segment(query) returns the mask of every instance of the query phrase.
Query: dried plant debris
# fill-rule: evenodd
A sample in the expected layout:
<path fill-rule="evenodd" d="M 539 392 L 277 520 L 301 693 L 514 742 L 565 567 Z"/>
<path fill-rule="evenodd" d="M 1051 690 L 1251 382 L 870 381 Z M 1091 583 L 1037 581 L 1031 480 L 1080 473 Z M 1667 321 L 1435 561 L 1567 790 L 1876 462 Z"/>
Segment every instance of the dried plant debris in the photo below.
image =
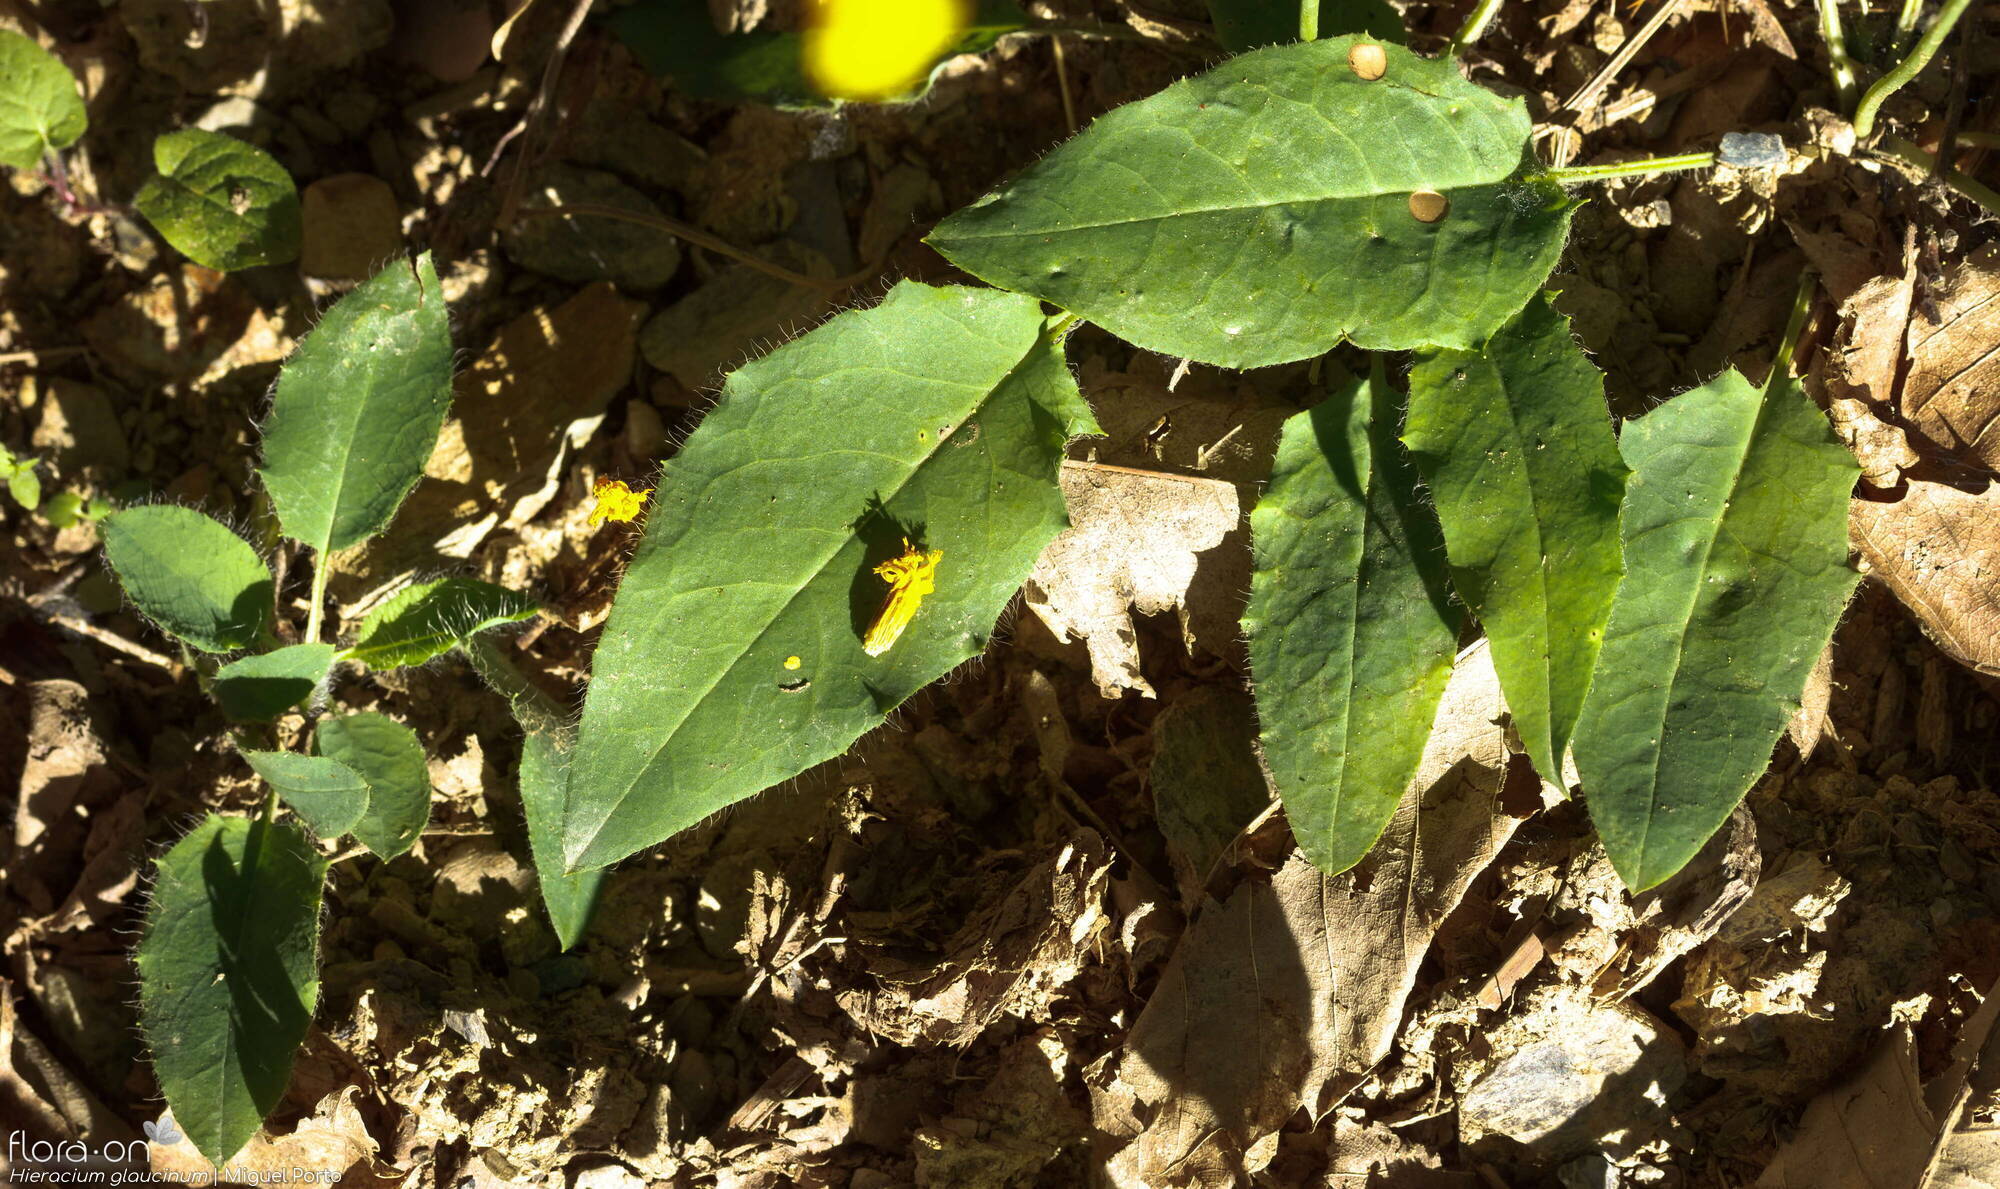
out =
<path fill-rule="evenodd" d="M 1103 696 L 1114 699 L 1129 690 L 1150 697 L 1157 695 L 1142 673 L 1133 616 L 1178 613 L 1187 647 L 1201 645 L 1213 655 L 1229 656 L 1236 634 L 1232 618 L 1226 636 L 1196 633 L 1194 608 L 1241 601 L 1217 568 L 1227 565 L 1225 540 L 1237 531 L 1242 515 L 1236 486 L 1225 481 L 1067 460 L 1061 469 L 1061 483 L 1071 525 L 1045 549 L 1026 585 L 1026 604 L 1060 640 L 1080 638 L 1088 645 L 1094 679 Z M 1240 538 L 1234 550 L 1248 553 Z"/>
<path fill-rule="evenodd" d="M 2000 247 L 1990 247 L 1948 268 L 1943 285 L 1915 307 L 1908 329 L 1908 366 L 1900 404 L 1904 420 L 1932 446 L 1966 464 L 2000 473 Z"/>
<path fill-rule="evenodd" d="M 1939 646 L 1961 663 L 1987 674 L 2000 675 L 2000 479 L 1993 479 L 1970 491 L 1946 482 L 1910 480 L 1900 498 L 1885 500 L 1863 497 L 1852 501 L 1849 531 L 1872 576 L 1885 583 L 1912 612 Z"/>
<path fill-rule="evenodd" d="M 1088 1073 L 1096 1128 L 1109 1138 L 1109 1183 L 1122 1186 L 1239 1184 L 1272 1161 L 1281 1128 L 1302 1107 L 1318 1119 L 1387 1053 L 1430 938 L 1518 824 L 1499 804 L 1506 766 L 1504 708 L 1485 648 L 1476 646 L 1460 658 L 1442 703 L 1425 761 L 1383 839 L 1361 864 L 1339 877 L 1327 878 L 1296 852 L 1268 875 L 1254 870 L 1224 899 L 1203 902 L 1122 1049 L 1106 1056 Z"/>

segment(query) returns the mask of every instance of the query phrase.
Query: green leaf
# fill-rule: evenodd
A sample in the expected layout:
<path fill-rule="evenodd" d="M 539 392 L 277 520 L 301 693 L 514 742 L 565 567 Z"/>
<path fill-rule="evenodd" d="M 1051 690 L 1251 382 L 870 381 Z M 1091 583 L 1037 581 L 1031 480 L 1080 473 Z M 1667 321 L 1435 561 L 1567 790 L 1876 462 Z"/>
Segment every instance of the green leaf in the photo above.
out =
<path fill-rule="evenodd" d="M 1329 874 L 1344 871 L 1361 859 L 1384 829 L 1418 767 L 1437 705 L 1449 675 L 1461 615 L 1445 590 L 1444 553 L 1435 522 L 1418 502 L 1416 477 L 1395 440 L 1397 400 L 1377 369 L 1374 379 L 1353 383 L 1285 423 L 1268 488 L 1251 515 L 1254 560 L 1249 604 L 1244 617 L 1265 757 L 1303 853 Z"/>
<path fill-rule="evenodd" d="M 350 828 L 357 841 L 377 856 L 389 858 L 406 852 L 416 842 L 429 818 L 432 789 L 425 753 L 413 730 L 379 713 L 365 712 L 324 720 L 316 728 L 315 740 L 318 753 L 349 767 L 361 776 L 369 788 L 365 811 Z"/>
<path fill-rule="evenodd" d="M 87 128 L 87 114 L 73 75 L 61 61 L 41 48 L 35 40 L 12 30 L 0 29 L 0 165 L 23 170 L 38 167 L 45 153 L 68 147 L 81 137 Z"/>
<path fill-rule="evenodd" d="M 671 78 L 675 90 L 696 98 L 728 102 L 756 101 L 782 108 L 803 109 L 839 106 L 839 101 L 822 96 L 809 80 L 803 65 L 803 37 L 796 32 L 719 33 L 704 7 L 681 0 L 647 0 L 621 9 L 608 18 L 607 25 L 650 73 Z M 961 40 L 939 55 L 938 64 L 959 54 L 984 52 L 1004 35 L 1027 27 L 1027 15 L 1013 0 L 981 0 Z M 929 90 L 931 75 L 907 99 L 916 99 Z"/>
<path fill-rule="evenodd" d="M 521 796 L 532 861 L 548 916 L 564 950 L 572 948 L 582 939 L 606 875 L 601 869 L 566 874 L 562 846 L 562 826 L 570 759 L 576 733 L 555 701 L 526 679 L 489 639 L 469 639 L 460 643 L 461 654 L 493 687 L 505 696 L 524 735 L 518 787 Z"/>
<path fill-rule="evenodd" d="M 715 811 L 838 754 L 911 694 L 983 649 L 999 615 L 1066 518 L 1056 475 L 1067 437 L 1096 430 L 1035 301 L 1017 294 L 904 282 L 874 309 L 844 314 L 730 376 L 722 399 L 667 467 L 596 655 L 573 767 L 564 831 L 565 857 L 571 870 L 605 865 L 691 826 Z M 903 552 L 903 539 L 942 553 L 935 586 L 899 641 L 882 656 L 866 655 L 861 640 L 889 591 L 872 567 Z"/>
<path fill-rule="evenodd" d="M 271 413 L 262 429 L 265 459 L 261 474 L 286 534 L 321 552 L 350 548 L 385 528 L 422 473 L 450 404 L 452 355 L 448 313 L 429 253 L 414 262 L 396 262 L 334 304 L 281 370 Z"/>
<path fill-rule="evenodd" d="M 49 523 L 59 529 L 67 529 L 84 518 L 85 504 L 84 497 L 78 493 L 64 491 L 52 496 L 42 508 L 42 514 Z"/>
<path fill-rule="evenodd" d="M 324 757 L 274 751 L 244 751 L 245 760 L 309 826 L 320 839 L 331 842 L 353 829 L 369 806 L 369 787 L 362 775 L 341 762 Z"/>
<path fill-rule="evenodd" d="M 564 741 L 553 732 L 528 730 L 524 736 L 519 782 L 531 853 L 547 914 L 564 950 L 571 949 L 581 942 L 607 873 L 600 869 L 565 874 L 562 846 L 562 821 L 566 797 L 570 755 L 563 747 Z"/>
<path fill-rule="evenodd" d="M 101 528 L 106 556 L 125 593 L 141 613 L 167 633 L 205 652 L 226 652 L 250 646 L 259 638 L 275 607 L 271 574 L 253 549 L 226 526 L 192 509 L 169 505 L 150 505 L 125 509 L 105 519 Z"/>
<path fill-rule="evenodd" d="M 212 691 L 226 715 L 241 721 L 270 721 L 304 701 L 326 677 L 335 659 L 334 646 L 322 643 L 292 645 L 267 653 L 243 657 L 220 668 L 215 675 Z"/>
<path fill-rule="evenodd" d="M 1001 189 L 945 219 L 927 240 L 955 264 L 995 286 L 1042 297 L 1146 349 L 1239 369 L 1320 355 L 1346 338 L 1366 348 L 1476 347 L 1535 293 L 1560 255 L 1572 207 L 1557 186 L 1528 178 L 1530 121 L 1521 99 L 1503 100 L 1463 80 L 1453 59 L 1425 60 L 1396 45 L 1385 45 L 1386 75 L 1367 82 L 1347 65 L 1352 36 L 1256 51 L 1109 113 Z M 1413 215 L 1412 194 L 1443 193 L 1449 212 L 1429 223 Z"/>
<path fill-rule="evenodd" d="M 299 255 L 302 232 L 300 198 L 290 175 L 268 152 L 234 137 L 197 128 L 161 135 L 153 144 L 157 174 L 143 185 L 134 199 L 138 211 L 178 250 L 200 265 L 224 271 L 290 262 Z"/>
<path fill-rule="evenodd" d="M 15 469 L 8 477 L 7 484 L 10 496 L 23 509 L 31 512 L 40 506 L 42 492 L 40 480 L 32 464 Z"/>
<path fill-rule="evenodd" d="M 1410 401 L 1405 439 L 1434 496 L 1457 591 L 1485 629 L 1506 700 L 1527 753 L 1546 780 L 1562 783 L 1562 760 L 1593 672 L 1622 567 L 1617 528 L 1627 473 L 1605 408 L 1602 376 L 1572 339 L 1569 324 L 1544 295 L 1536 298 L 1481 351 L 1440 351 L 1421 356 L 1410 376 Z"/>
<path fill-rule="evenodd" d="M 482 631 L 535 616 L 537 605 L 523 594 L 495 585 L 464 577 L 448 577 L 410 586 L 382 604 L 363 621 L 356 644 L 343 652 L 342 657 L 380 670 L 421 664 Z"/>
<path fill-rule="evenodd" d="M 1298 0 L 1209 0 L 1209 9 L 1219 42 L 1229 51 L 1237 53 L 1261 47 L 1298 42 L 1300 22 Z M 1406 40 L 1400 15 L 1385 0 L 1320 0 L 1318 37 L 1330 38 L 1345 34 L 1368 33 L 1375 38 L 1401 43 Z"/>
<path fill-rule="evenodd" d="M 248 1142 L 285 1093 L 296 1049 L 305 1037 L 318 997 L 316 949 L 325 865 L 302 832 L 287 824 L 210 815 L 160 860 L 137 962 L 140 979 L 140 1016 L 160 1085 L 179 1127 L 203 1155 L 220 1168 Z"/>
<path fill-rule="evenodd" d="M 1859 467 L 1791 377 L 1776 375 L 1762 392 L 1732 370 L 1623 427 L 1619 447 L 1631 471 L 1621 526 L 1625 568 L 1573 748 L 1592 819 L 1619 874 L 1635 892 L 1661 883 L 1695 855 L 1764 771 L 1776 740 L 1796 710 L 1811 668 L 1829 640 L 1858 576 L 1848 565 L 1847 504 Z"/>

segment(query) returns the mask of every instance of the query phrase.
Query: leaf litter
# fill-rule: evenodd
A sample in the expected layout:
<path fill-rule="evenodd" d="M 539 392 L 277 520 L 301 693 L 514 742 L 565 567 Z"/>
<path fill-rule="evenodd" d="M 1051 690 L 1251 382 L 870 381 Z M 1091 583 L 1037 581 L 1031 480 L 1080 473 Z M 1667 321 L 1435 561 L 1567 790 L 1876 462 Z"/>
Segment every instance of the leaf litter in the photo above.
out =
<path fill-rule="evenodd" d="M 1246 709 L 1238 648 L 1240 512 L 1283 418 L 1311 399 L 1302 365 L 1231 375 L 1144 356 L 1082 330 L 1077 363 L 1110 437 L 1077 461 L 1153 472 L 1135 486 L 1204 494 L 1142 515 L 1189 526 L 1164 557 L 1064 568 L 1081 643 L 1021 615 L 1008 643 L 923 695 L 852 753 L 619 870 L 583 946 L 561 955 L 538 914 L 510 789 L 518 745 L 504 708 L 451 664 L 336 679 L 341 704 L 404 716 L 436 743 L 437 826 L 408 856 L 334 877 L 324 1011 L 269 1143 L 332 1133 L 364 1156 L 348 1175 L 423 1186 L 1069 1185 L 1186 1156 L 1153 1183 L 1274 1184 L 1746 1184 L 1806 1153 L 1813 1184 L 1836 1183 L 1824 1154 L 1866 1139 L 1946 1186 L 1992 1181 L 1993 1079 L 1984 1056 L 1958 1072 L 1993 999 L 2000 828 L 1985 770 L 1995 726 L 1992 590 L 1991 260 L 1963 258 L 1972 228 L 1823 148 L 1839 128 L 1811 111 L 1784 61 L 1818 42 L 1806 7 L 1728 13 L 1686 4 L 1605 81 L 1578 121 L 1577 161 L 1670 150 L 1748 127 L 1782 132 L 1792 159 L 1776 176 L 1617 182 L 1584 207 L 1560 284 L 1623 412 L 1769 354 L 1799 265 L 1816 261 L 1841 292 L 1823 393 L 1871 479 L 1854 503 L 1854 542 L 1873 572 L 1822 660 L 1824 682 L 1713 860 L 1640 902 L 1619 891 L 1576 806 L 1537 792 L 1489 704 L 1465 730 L 1480 743 L 1382 862 L 1412 864 L 1407 908 L 1387 874 L 1329 890 L 1287 858 L 1253 747 L 1228 744 Z M 531 6 L 548 31 L 453 79 L 400 56 L 386 2 L 300 4 L 264 29 L 224 12 L 195 47 L 185 5 L 144 5 L 109 16 L 110 38 L 63 30 L 73 66 L 147 72 L 135 89 L 91 89 L 94 123 L 77 177 L 119 193 L 121 161 L 149 159 L 132 106 L 156 101 L 183 126 L 255 119 L 302 188 L 358 167 L 390 189 L 413 240 L 470 245 L 441 271 L 469 367 L 437 470 L 341 594 L 348 614 L 440 569 L 548 593 L 555 616 L 508 643 L 555 686 L 575 678 L 623 553 L 618 531 L 588 532 L 589 486 L 604 473 L 639 481 L 690 425 L 712 370 L 828 308 L 817 292 L 702 313 L 749 278 L 697 248 L 660 290 L 638 296 L 531 275 L 492 242 L 480 165 L 538 79 L 564 5 Z M 11 600 L 0 720 L 27 745 L 0 915 L 11 967 L 0 997 L 0 1092 L 51 1135 L 138 1137 L 160 1110 L 131 1036 L 125 943 L 144 865 L 201 809 L 247 812 L 261 790 L 204 720 L 188 674 L 55 626 L 58 615 L 131 643 L 151 637 L 80 564 L 92 543 L 16 516 L 0 577 Z M 884 258 L 898 274 L 945 280 L 918 241 L 928 218 L 966 203 L 1067 130 L 1048 55 L 1033 38 L 954 65 L 920 111 L 855 108 L 840 119 L 688 108 L 585 31 L 548 161 L 601 171 L 656 205 L 810 272 Z M 242 428 L 312 306 L 247 278 L 183 266 L 109 215 L 65 214 L 26 178 L 0 197 L 7 289 L 0 353 L 87 349 L 1 369 L 8 446 L 30 440 L 92 491 L 129 481 L 238 515 L 253 507 Z M 1554 113 L 1640 32 L 1648 12 L 1572 3 L 1550 24 L 1508 5 L 1471 65 Z M 1254 1022 L 1217 953 L 1266 955 L 1309 987 L 1339 970 L 1364 1010 L 1287 999 L 1270 1024 L 1294 1029 L 1299 1051 L 1262 1063 L 1170 1023 L 1168 986 Z M 1074 39 L 1064 66 L 1084 117 L 1190 70 L 1186 49 Z M 1201 1096 L 1141 1060 L 1175 1036 L 1218 1054 Z M 770 27 L 791 5 L 716 2 L 738 28 Z M 1405 21 L 1441 45 L 1460 13 L 1414 5 Z M 1127 23 L 1186 38 L 1200 6 Z M 1232 791 L 1212 818 L 1172 812 L 1218 785 Z M 1301 955 L 1333 937 L 1362 943 L 1310 966 Z M 268 61 L 265 93 L 237 92 Z"/>

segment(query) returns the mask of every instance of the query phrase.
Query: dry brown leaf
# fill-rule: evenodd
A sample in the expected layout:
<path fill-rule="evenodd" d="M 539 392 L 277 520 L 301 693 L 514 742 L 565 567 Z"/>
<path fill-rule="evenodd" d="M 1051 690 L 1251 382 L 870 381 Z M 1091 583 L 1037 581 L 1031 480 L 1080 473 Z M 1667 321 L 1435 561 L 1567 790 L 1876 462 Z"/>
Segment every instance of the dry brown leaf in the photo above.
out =
<path fill-rule="evenodd" d="M 1861 400 L 1881 411 L 1892 407 L 1905 349 L 1906 332 L 1910 322 L 1917 274 L 1913 240 L 1909 245 L 1902 275 L 1875 277 L 1859 287 L 1841 306 L 1842 324 L 1836 349 L 1831 354 L 1827 376 L 1830 396 Z"/>
<path fill-rule="evenodd" d="M 1902 481 L 1903 471 L 1917 464 L 1921 459 L 1909 442 L 1904 430 L 1885 421 L 1864 401 L 1850 397 L 1832 397 L 1829 402 L 1829 418 L 1837 434 L 1854 454 L 1862 469 L 1862 481 L 1878 489 L 1892 489 Z"/>
<path fill-rule="evenodd" d="M 1906 1026 L 1899 1026 L 1878 1045 L 1867 1065 L 1850 1080 L 1821 1094 L 1807 1108 L 1796 1134 L 1785 1144 L 1757 1182 L 1758 1189 L 1917 1189 L 1930 1156 L 1937 1122 L 1925 1103 L 1917 1069 L 1914 1043 Z"/>
<path fill-rule="evenodd" d="M 1422 767 L 1381 841 L 1360 865 L 1339 877 L 1326 877 L 1296 852 L 1268 880 L 1249 878 L 1223 902 L 1208 900 L 1187 931 L 1122 1050 L 1093 1068 L 1090 1079 L 1096 1127 L 1123 1145 L 1107 1163 L 1112 1186 L 1238 1185 L 1267 1164 L 1276 1150 L 1278 1129 L 1303 1106 L 1317 1118 L 1387 1052 L 1435 930 L 1514 830 L 1517 821 L 1498 807 L 1507 761 L 1504 707 L 1484 642 L 1462 653 L 1443 699 Z"/>
<path fill-rule="evenodd" d="M 1948 269 L 1943 287 L 1915 309 L 1908 331 L 1909 367 L 1899 408 L 1906 423 L 1941 448 L 1955 454 L 1961 461 L 2000 473 L 2000 250 L 1990 248 Z"/>
<path fill-rule="evenodd" d="M 302 1120 L 290 1134 L 273 1136 L 261 1131 L 225 1166 L 222 1181 L 260 1183 L 299 1179 L 301 1171 L 337 1181 L 357 1165 L 371 1162 L 378 1146 L 367 1130 L 353 1098 L 359 1090 L 351 1086 L 324 1097 L 309 1118 Z M 214 1167 L 171 1122 L 171 1111 L 161 1114 L 158 1130 L 168 1130 L 179 1137 L 172 1143 L 157 1141 L 148 1145 L 151 1173 L 185 1183 L 208 1184 Z"/>
<path fill-rule="evenodd" d="M 1823 734 L 1828 718 L 1832 689 L 1833 663 L 1833 647 L 1830 642 L 1815 663 L 1801 697 L 1799 709 L 1787 727 L 1787 733 L 1803 759 L 1809 759 Z"/>
<path fill-rule="evenodd" d="M 1850 505 L 1850 536 L 1875 577 L 1886 584 L 1948 655 L 1981 672 L 2000 676 L 2000 484 L 1975 493 L 1939 482 L 1911 480 L 1903 497 L 1889 502 L 1855 498 Z"/>
<path fill-rule="evenodd" d="M 1099 835 L 1083 829 L 1019 879 L 1007 894 L 973 916 L 946 945 L 942 962 L 918 964 L 873 947 L 854 947 L 861 964 L 840 980 L 834 998 L 862 1029 L 904 1045 L 968 1045 L 1001 1015 L 1035 1016 L 1082 969 L 1086 944 L 1105 918 L 1102 903 L 1111 860 Z"/>
<path fill-rule="evenodd" d="M 1190 595 L 1196 582 L 1211 583 L 1212 559 L 1198 556 L 1216 550 L 1239 525 L 1242 513 L 1236 485 L 1218 480 L 1067 460 L 1061 470 L 1061 484 L 1071 524 L 1044 551 L 1025 587 L 1026 603 L 1059 639 L 1082 639 L 1088 647 L 1095 683 L 1108 699 L 1130 689 L 1150 698 L 1156 693 L 1142 675 L 1133 616 L 1179 611 L 1184 638 L 1191 649 L 1198 641 L 1217 655 L 1227 655 L 1232 642 L 1198 632 L 1189 608 L 1199 602 L 1228 605 L 1236 590 L 1218 591 L 1215 600 Z"/>
<path fill-rule="evenodd" d="M 1978 1010 L 1962 1022 L 1949 1065 L 1928 1083 L 1921 1083 L 1914 1040 L 1907 1025 L 1899 1025 L 1881 1042 L 1865 1068 L 1847 1082 L 1829 1089 L 1808 1105 L 1797 1132 L 1786 1142 L 1757 1184 L 1759 1189 L 1931 1189 L 1942 1185 L 1979 1185 L 1956 1170 L 1991 1146 L 1991 1134 L 1977 1127 L 1960 1132 L 1958 1124 L 1977 1097 L 1990 1096 L 2000 1075 L 2000 984 L 1990 987 Z M 1991 1176 L 1991 1165 L 1977 1171 Z"/>

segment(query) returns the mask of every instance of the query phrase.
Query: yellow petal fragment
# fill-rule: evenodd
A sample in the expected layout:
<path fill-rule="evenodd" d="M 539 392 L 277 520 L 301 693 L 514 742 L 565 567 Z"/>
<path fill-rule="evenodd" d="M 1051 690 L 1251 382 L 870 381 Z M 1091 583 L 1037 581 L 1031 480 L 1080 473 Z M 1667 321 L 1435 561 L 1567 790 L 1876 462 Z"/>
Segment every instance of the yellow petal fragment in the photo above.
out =
<path fill-rule="evenodd" d="M 596 504 L 588 520 L 589 526 L 595 527 L 607 521 L 630 522 L 644 511 L 648 497 L 654 492 L 651 488 L 632 489 L 624 481 L 608 478 L 599 478 L 593 488 Z"/>
<path fill-rule="evenodd" d="M 861 101 L 891 100 L 907 96 L 919 87 L 932 68 L 962 36 L 971 15 L 966 0 L 810 0 L 802 54 L 806 73 L 821 93 L 831 98 Z"/>
<path fill-rule="evenodd" d="M 880 656 L 891 648 L 914 617 L 923 598 L 935 590 L 935 573 L 942 556 L 942 550 L 923 551 L 916 549 L 905 537 L 903 553 L 876 566 L 873 572 L 890 584 L 890 590 L 882 607 L 865 635 L 864 650 L 869 656 Z"/>

